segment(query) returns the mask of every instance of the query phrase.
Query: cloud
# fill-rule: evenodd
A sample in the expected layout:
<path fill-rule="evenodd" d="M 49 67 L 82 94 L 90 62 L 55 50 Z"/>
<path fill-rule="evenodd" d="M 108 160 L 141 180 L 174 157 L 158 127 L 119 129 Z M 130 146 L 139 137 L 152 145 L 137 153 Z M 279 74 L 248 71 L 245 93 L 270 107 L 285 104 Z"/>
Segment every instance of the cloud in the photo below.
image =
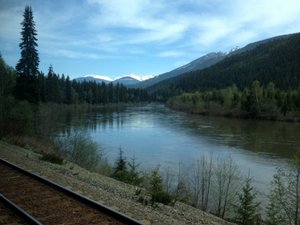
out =
<path fill-rule="evenodd" d="M 172 50 L 168 51 L 165 51 L 158 53 L 158 56 L 161 57 L 178 57 L 184 55 L 184 52 L 180 51 Z"/>
<path fill-rule="evenodd" d="M 60 57 L 74 59 L 100 59 L 104 57 L 98 54 L 90 53 L 85 53 L 81 51 L 77 51 L 65 49 L 57 49 L 55 50 L 47 51 L 47 50 L 43 52 L 49 55 L 55 56 L 56 57 Z"/>
<path fill-rule="evenodd" d="M 57 57 L 69 59 L 101 59 L 106 58 L 110 59 L 117 58 L 130 59 L 146 57 L 152 57 L 151 59 L 163 60 L 170 59 L 178 61 L 187 61 L 212 51 L 228 51 L 233 47 L 237 45 L 241 47 L 251 42 L 282 34 L 300 31 L 300 7 L 299 0 L 249 0 L 245 1 L 235 0 L 202 0 L 169 1 L 159 0 L 155 1 L 147 0 L 98 0 L 76 1 L 76 4 L 72 4 L 68 1 L 46 1 L 42 3 L 34 0 L 26 0 L 26 4 L 32 5 L 38 36 L 39 52 L 48 57 Z M 0 51 L 9 52 L 17 51 L 20 38 L 20 31 L 24 5 L 19 4 L 19 1 L 11 0 L 0 6 Z"/>
<path fill-rule="evenodd" d="M 21 26 L 20 24 L 22 20 L 23 8 L 22 8 L 18 6 L 14 6 L 16 7 L 6 8 L 0 8 L 0 27 L 1 25 L 0 34 L 0 39 L 7 44 L 11 44 L 12 42 L 16 42 L 20 40 L 20 36 L 19 31 L 20 33 Z"/>
<path fill-rule="evenodd" d="M 128 43 L 130 44 L 135 43 L 137 44 L 150 42 L 154 42 L 178 40 L 182 36 L 187 26 L 177 19 L 172 13 L 170 14 L 168 9 L 168 5 L 162 1 L 158 1 L 154 2 L 152 1 L 128 0 L 125 5 L 120 4 L 120 1 L 114 0 L 110 1 L 90 0 L 89 4 L 96 4 L 99 10 L 99 14 L 91 16 L 90 24 L 105 30 L 113 30 L 119 32 L 126 31 L 126 39 L 123 39 L 123 43 Z"/>

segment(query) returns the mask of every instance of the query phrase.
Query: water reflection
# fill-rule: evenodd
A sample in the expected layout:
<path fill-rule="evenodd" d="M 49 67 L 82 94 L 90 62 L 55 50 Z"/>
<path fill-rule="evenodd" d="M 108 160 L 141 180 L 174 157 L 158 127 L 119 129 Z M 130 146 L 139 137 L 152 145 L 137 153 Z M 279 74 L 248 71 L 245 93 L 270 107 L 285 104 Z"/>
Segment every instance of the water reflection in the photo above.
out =
<path fill-rule="evenodd" d="M 153 104 L 148 104 L 150 105 L 122 107 L 95 109 L 91 110 L 87 109 L 83 111 L 61 110 L 57 119 L 51 118 L 41 121 L 41 126 L 43 130 L 49 130 L 53 133 L 60 132 L 69 135 L 72 129 L 80 129 L 90 133 L 102 131 L 118 132 L 124 130 L 129 133 L 133 130 L 144 133 L 144 136 L 160 136 L 162 140 L 175 133 L 176 138 L 172 140 L 171 146 L 176 147 L 176 142 L 181 142 L 187 145 L 192 144 L 196 139 L 203 140 L 213 145 L 230 147 L 268 155 L 275 157 L 280 157 L 289 158 L 300 150 L 300 124 L 282 122 L 278 122 L 247 120 L 232 119 L 217 117 L 209 117 L 187 114 L 173 111 L 161 105 Z M 136 136 L 142 134 L 132 134 Z M 147 142 L 151 142 L 150 138 Z"/>
<path fill-rule="evenodd" d="M 299 130 L 300 132 L 300 124 L 281 122 L 247 120 L 245 120 L 208 117 L 191 116 L 192 127 L 197 128 L 200 135 L 206 136 L 208 139 L 221 144 L 225 144 L 229 146 L 241 148 L 254 152 L 289 158 L 299 151 L 300 137 Z"/>
<path fill-rule="evenodd" d="M 254 178 L 255 184 L 260 190 L 265 189 L 271 180 L 277 166 L 283 164 L 299 150 L 300 142 L 300 124 L 279 122 L 244 120 L 215 117 L 207 117 L 176 112 L 158 104 L 147 104 L 149 105 L 127 106 L 111 108 L 76 110 L 60 111 L 60 115 L 54 120 L 47 119 L 42 126 L 47 127 L 55 134 L 69 135 L 73 130 L 80 129 L 88 133 L 93 139 L 104 147 L 109 160 L 113 161 L 116 157 L 121 146 L 128 158 L 134 155 L 145 168 L 160 166 L 177 169 L 179 163 L 187 169 L 202 155 L 213 155 L 219 157 L 230 155 L 245 174 L 250 170 Z"/>

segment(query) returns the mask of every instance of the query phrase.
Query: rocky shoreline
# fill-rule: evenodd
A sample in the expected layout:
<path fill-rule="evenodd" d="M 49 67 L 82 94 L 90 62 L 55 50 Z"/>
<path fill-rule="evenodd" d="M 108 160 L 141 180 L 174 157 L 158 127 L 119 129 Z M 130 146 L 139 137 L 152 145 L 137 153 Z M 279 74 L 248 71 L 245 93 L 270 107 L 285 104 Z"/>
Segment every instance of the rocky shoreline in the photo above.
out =
<path fill-rule="evenodd" d="M 53 181 L 85 196 L 108 206 L 118 211 L 136 219 L 146 224 L 161 225 L 168 224 L 176 225 L 183 224 L 216 225 L 228 225 L 232 224 L 210 214 L 182 203 L 178 202 L 173 206 L 168 206 L 161 204 L 154 208 L 149 205 L 144 205 L 138 202 L 138 197 L 136 194 L 136 187 L 113 179 L 112 178 L 88 171 L 71 162 L 65 160 L 62 166 L 39 160 L 41 155 L 29 148 L 27 149 L 5 143 L 0 140 L 0 157 L 30 171 Z"/>

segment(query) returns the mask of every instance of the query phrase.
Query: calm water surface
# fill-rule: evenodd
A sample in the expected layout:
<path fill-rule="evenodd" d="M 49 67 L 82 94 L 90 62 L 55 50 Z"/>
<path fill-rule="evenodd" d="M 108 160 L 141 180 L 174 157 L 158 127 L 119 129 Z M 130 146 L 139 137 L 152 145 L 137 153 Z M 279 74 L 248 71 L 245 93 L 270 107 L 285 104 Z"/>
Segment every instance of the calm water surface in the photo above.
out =
<path fill-rule="evenodd" d="M 254 179 L 254 185 L 261 191 L 266 190 L 278 165 L 287 164 L 292 155 L 300 149 L 300 124 L 264 121 L 244 120 L 192 115 L 171 110 L 160 104 L 149 104 L 140 106 L 130 106 L 119 108 L 85 112 L 68 115 L 68 122 L 63 125 L 64 131 L 76 128 L 84 129 L 104 150 L 109 161 L 113 162 L 117 156 L 121 147 L 127 158 L 135 157 L 144 168 L 152 168 L 159 165 L 163 168 L 170 168 L 177 171 L 179 164 L 188 170 L 194 162 L 204 154 L 210 156 L 212 153 L 214 158 L 230 156 L 245 175 L 249 170 Z"/>

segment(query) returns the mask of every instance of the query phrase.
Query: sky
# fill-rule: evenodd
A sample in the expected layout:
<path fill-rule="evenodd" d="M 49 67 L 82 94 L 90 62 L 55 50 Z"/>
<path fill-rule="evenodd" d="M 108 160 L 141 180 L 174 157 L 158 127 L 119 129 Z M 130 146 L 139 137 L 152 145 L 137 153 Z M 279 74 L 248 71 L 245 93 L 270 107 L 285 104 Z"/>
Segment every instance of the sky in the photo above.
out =
<path fill-rule="evenodd" d="M 14 67 L 20 58 L 20 49 L 19 49 L 21 25 L 24 10 L 26 5 L 31 5 L 37 32 L 39 56 L 40 60 L 39 69 L 46 74 L 51 63 L 56 73 L 68 75 L 73 78 L 89 74 L 96 74 L 114 78 L 130 74 L 135 74 L 145 76 L 152 76 L 167 72 L 185 64 L 210 52 L 228 52 L 237 46 L 242 47 L 249 43 L 276 36 L 286 34 L 300 32 L 300 0 L 140 0 L 46 0 L 0 0 L 0 52 L 7 64 Z"/>

